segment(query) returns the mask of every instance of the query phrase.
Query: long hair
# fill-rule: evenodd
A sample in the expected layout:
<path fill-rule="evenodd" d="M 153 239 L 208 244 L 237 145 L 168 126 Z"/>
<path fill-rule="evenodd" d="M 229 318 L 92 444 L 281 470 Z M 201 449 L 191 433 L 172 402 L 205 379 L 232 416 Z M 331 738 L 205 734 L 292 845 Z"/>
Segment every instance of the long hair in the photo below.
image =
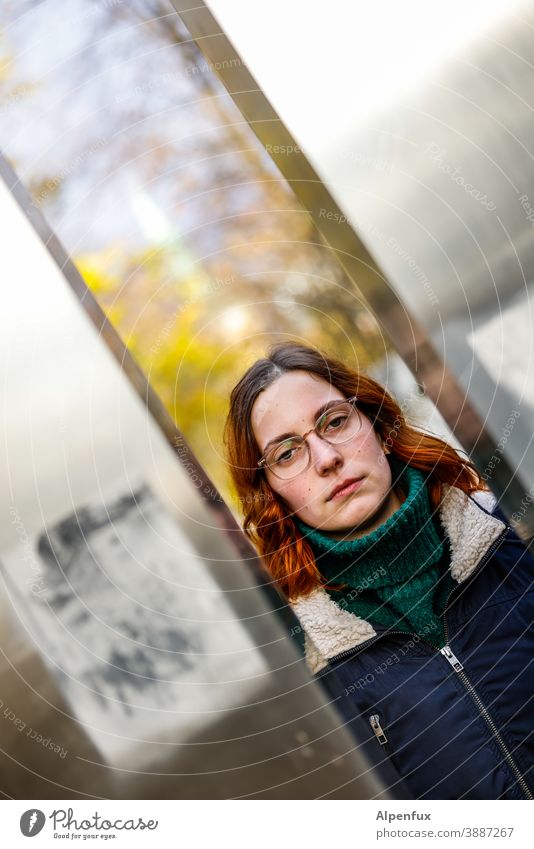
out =
<path fill-rule="evenodd" d="M 426 473 L 429 496 L 432 510 L 438 509 L 442 496 L 442 484 L 454 485 L 466 493 L 487 488 L 473 464 L 460 456 L 449 443 L 409 425 L 400 406 L 382 385 L 370 377 L 320 350 L 291 341 L 272 345 L 264 358 L 257 360 L 244 374 L 231 392 L 229 411 L 225 424 L 223 436 L 228 467 L 244 512 L 243 530 L 263 558 L 270 574 L 281 591 L 291 600 L 326 584 L 317 567 L 312 550 L 300 532 L 283 501 L 270 486 L 263 471 L 257 467 L 260 452 L 251 425 L 252 408 L 259 394 L 284 373 L 294 370 L 302 370 L 321 377 L 348 397 L 357 396 L 357 408 L 372 421 L 376 433 L 394 457 Z"/>

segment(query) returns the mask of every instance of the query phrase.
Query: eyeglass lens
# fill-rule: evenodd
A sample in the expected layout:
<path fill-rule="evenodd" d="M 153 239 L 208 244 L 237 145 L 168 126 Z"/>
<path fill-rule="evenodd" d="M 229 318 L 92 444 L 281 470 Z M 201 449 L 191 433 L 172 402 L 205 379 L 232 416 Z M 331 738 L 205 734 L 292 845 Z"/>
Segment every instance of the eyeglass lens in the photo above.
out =
<path fill-rule="evenodd" d="M 278 476 L 282 478 L 292 477 L 307 467 L 310 458 L 308 442 L 297 436 L 286 440 L 271 449 L 266 458 L 266 465 Z M 336 444 L 348 441 L 358 432 L 361 422 L 358 412 L 350 403 L 345 403 L 329 410 L 320 418 L 315 428 L 316 433 L 327 441 Z"/>

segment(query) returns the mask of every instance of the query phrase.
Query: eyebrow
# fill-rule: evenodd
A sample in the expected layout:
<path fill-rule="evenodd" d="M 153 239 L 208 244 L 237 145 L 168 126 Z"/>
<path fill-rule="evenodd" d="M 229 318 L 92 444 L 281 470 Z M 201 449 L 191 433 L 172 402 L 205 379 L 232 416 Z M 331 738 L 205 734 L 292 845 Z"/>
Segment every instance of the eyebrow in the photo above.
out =
<path fill-rule="evenodd" d="M 340 398 L 329 401 L 323 404 L 317 409 L 313 415 L 314 424 L 319 417 L 331 407 L 348 399 L 344 398 Z M 271 445 L 295 436 L 300 436 L 293 432 L 286 432 L 270 440 L 265 446 L 262 453 L 264 456 Z"/>

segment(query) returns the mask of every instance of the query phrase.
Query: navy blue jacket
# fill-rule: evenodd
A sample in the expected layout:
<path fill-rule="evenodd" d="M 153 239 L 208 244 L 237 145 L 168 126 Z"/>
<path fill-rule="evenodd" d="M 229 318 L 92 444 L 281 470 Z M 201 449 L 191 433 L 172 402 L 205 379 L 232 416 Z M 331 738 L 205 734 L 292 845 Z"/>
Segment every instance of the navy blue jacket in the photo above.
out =
<path fill-rule="evenodd" d="M 352 724 L 361 741 L 361 728 L 367 729 L 364 750 L 374 747 L 372 761 L 389 765 L 391 775 L 398 773 L 415 799 L 534 799 L 534 559 L 495 504 L 495 496 L 484 491 L 468 496 L 455 487 L 446 487 L 439 514 L 450 543 L 452 577 L 456 580 L 445 610 L 446 646 L 440 650 L 424 640 L 424 634 L 412 634 L 375 625 L 339 607 L 322 588 L 292 603 L 305 633 L 306 660 L 311 671 L 327 688 L 345 721 Z"/>

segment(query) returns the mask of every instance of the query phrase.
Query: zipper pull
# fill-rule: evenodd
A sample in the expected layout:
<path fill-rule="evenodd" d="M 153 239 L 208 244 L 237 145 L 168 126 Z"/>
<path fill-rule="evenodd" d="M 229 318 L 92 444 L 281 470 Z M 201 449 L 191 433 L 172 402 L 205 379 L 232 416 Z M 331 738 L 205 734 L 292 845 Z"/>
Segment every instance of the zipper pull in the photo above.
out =
<path fill-rule="evenodd" d="M 380 724 L 380 718 L 378 714 L 376 714 L 369 717 L 369 720 L 374 733 L 378 740 L 381 745 L 385 744 L 388 739 Z"/>
<path fill-rule="evenodd" d="M 459 671 L 463 669 L 463 666 L 456 656 L 454 654 L 448 645 L 447 645 L 440 649 L 440 651 L 450 664 L 455 670 L 455 671 Z"/>

